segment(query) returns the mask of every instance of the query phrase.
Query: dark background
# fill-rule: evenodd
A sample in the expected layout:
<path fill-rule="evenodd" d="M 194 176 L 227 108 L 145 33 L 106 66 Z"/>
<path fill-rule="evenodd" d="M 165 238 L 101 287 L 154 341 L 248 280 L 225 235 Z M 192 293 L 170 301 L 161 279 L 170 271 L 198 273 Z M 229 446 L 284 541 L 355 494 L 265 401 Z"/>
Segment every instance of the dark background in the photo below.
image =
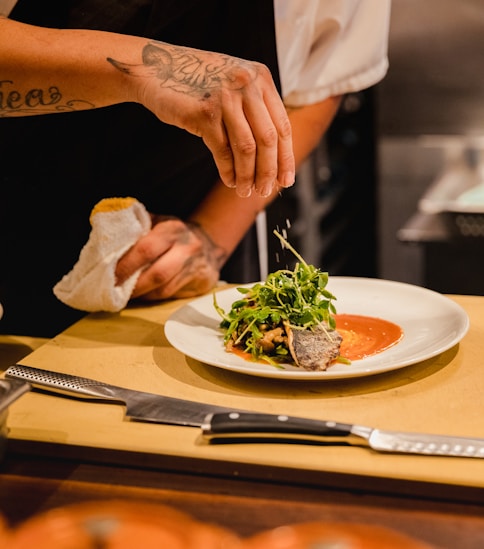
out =
<path fill-rule="evenodd" d="M 477 236 L 464 238 L 456 233 L 454 218 L 423 220 L 432 226 L 437 223 L 440 233 L 437 241 L 421 235 L 413 241 L 402 237 L 408 227 L 413 228 L 421 197 L 442 172 L 448 137 L 466 140 L 484 135 L 484 1 L 478 0 L 393 0 L 389 44 L 390 69 L 384 80 L 373 88 L 347 97 L 327 137 L 312 157 L 299 172 L 297 185 L 284 193 L 283 198 L 270 211 L 269 228 L 284 225 L 285 216 L 291 221 L 288 237 L 306 259 L 334 275 L 372 276 L 417 284 L 448 293 L 484 294 L 484 215 L 476 215 L 469 221 L 483 228 Z M 293 262 L 291 255 L 280 250 L 279 243 L 269 234 L 271 270 Z"/>

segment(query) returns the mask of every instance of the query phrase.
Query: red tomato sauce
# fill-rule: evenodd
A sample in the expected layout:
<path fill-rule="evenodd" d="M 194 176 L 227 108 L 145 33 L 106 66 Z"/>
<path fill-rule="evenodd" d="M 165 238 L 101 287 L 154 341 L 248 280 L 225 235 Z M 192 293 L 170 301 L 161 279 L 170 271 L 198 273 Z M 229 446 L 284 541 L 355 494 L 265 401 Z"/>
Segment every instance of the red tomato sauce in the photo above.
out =
<path fill-rule="evenodd" d="M 252 354 L 241 349 L 236 347 L 232 347 L 231 352 L 236 355 L 245 360 L 254 362 L 252 355 Z M 261 361 L 256 361 L 261 363 L 268 364 L 268 362 L 264 360 L 259 360 Z"/>
<path fill-rule="evenodd" d="M 340 350 L 340 356 L 350 361 L 366 358 L 388 349 L 399 342 L 403 336 L 403 330 L 397 325 L 389 321 L 375 317 L 370 317 L 361 315 L 347 314 L 336 314 L 334 316 L 336 323 L 336 328 L 343 338 Z M 235 347 L 230 351 L 244 359 L 249 361 L 253 361 L 251 354 Z M 263 363 L 268 363 L 261 358 L 258 362 Z"/>
<path fill-rule="evenodd" d="M 403 330 L 397 325 L 389 321 L 374 317 L 369 317 L 360 315 L 346 314 L 335 314 L 336 328 L 343 338 L 340 352 L 341 356 L 351 361 L 365 358 L 381 352 L 391 347 L 400 341 L 403 336 Z"/>

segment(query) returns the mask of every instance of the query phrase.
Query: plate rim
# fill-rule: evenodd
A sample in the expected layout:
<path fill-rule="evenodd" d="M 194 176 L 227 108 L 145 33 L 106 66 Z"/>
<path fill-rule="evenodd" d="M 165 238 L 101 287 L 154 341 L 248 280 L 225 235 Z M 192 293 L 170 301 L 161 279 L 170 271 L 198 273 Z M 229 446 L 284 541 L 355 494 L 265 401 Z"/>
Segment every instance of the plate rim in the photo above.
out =
<path fill-rule="evenodd" d="M 469 316 L 463 307 L 445 295 L 431 289 L 404 282 L 378 278 L 362 277 L 338 276 L 329 276 L 327 288 L 331 291 L 331 282 L 368 284 L 399 287 L 411 292 L 420 292 L 444 303 L 451 309 L 455 310 L 459 317 L 458 328 L 454 337 L 441 346 L 428 351 L 422 358 L 411 358 L 403 360 L 396 365 L 391 363 L 387 366 L 361 368 L 356 371 L 335 370 L 331 368 L 324 371 L 290 370 L 282 370 L 274 366 L 255 363 L 240 358 L 240 364 L 235 366 L 209 360 L 199 353 L 188 352 L 185 344 L 180 344 L 178 339 L 173 333 L 173 326 L 178 321 L 178 317 L 186 313 L 190 307 L 213 299 L 213 291 L 195 298 L 173 312 L 166 321 L 164 327 L 165 336 L 170 344 L 182 354 L 209 366 L 246 375 L 269 378 L 306 381 L 343 380 L 364 377 L 401 369 L 439 355 L 458 344 L 468 332 L 470 324 Z M 252 287 L 256 282 L 251 283 L 230 284 L 230 287 L 220 287 L 215 289 L 217 295 L 229 294 L 237 291 L 239 287 Z M 372 357 L 354 362 L 360 365 Z M 377 354 L 382 355 L 394 349 L 394 347 Z M 254 368 L 254 363 L 259 366 Z"/>

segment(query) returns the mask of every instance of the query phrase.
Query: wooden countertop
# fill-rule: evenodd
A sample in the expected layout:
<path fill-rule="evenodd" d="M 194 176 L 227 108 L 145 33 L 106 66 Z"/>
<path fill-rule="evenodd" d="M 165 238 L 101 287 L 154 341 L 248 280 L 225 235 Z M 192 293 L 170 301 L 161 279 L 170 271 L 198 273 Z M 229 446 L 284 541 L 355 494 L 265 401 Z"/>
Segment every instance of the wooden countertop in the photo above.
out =
<path fill-rule="evenodd" d="M 22 362 L 30 366 L 87 377 L 134 389 L 237 408 L 326 419 L 387 429 L 483 437 L 482 400 L 484 377 L 479 367 L 480 357 L 484 355 L 484 316 L 480 297 L 453 297 L 469 314 L 471 327 L 461 344 L 432 359 L 388 373 L 344 380 L 308 382 L 260 378 L 231 372 L 203 364 L 187 357 L 173 348 L 165 338 L 163 326 L 168 316 L 185 301 L 174 301 L 155 306 L 131 307 L 116 315 L 104 314 L 90 315 L 28 355 Z M 91 457 L 131 465 L 163 466 L 176 461 L 180 467 L 198 467 L 201 471 L 253 476 L 292 477 L 302 482 L 309 479 L 314 483 L 374 484 L 375 478 L 383 486 L 400 484 L 402 490 L 422 490 L 432 493 L 442 488 L 447 494 L 484 488 L 484 460 L 381 454 L 362 447 L 256 444 L 209 445 L 201 441 L 198 428 L 194 428 L 124 421 L 124 406 L 108 403 L 95 403 L 32 392 L 11 406 L 9 421 L 11 445 L 35 453 L 54 452 L 58 455 L 72 455 L 80 448 Z"/>
<path fill-rule="evenodd" d="M 68 501 L 90 497 L 101 498 L 108 494 L 172 502 L 200 516 L 217 514 L 216 521 L 234 527 L 242 533 L 317 516 L 343 517 L 347 513 L 355 513 L 366 520 L 394 524 L 406 531 L 425 530 L 422 539 L 440 539 L 444 546 L 467 528 L 469 548 L 477 538 L 484 543 L 484 460 L 378 454 L 365 448 L 287 444 L 208 445 L 201 442 L 197 428 L 126 422 L 122 405 L 87 402 L 32 391 L 10 407 L 8 455 L 0 470 L 0 481 L 7 490 L 0 502 L 10 521 L 21 520 L 31 512 Z M 389 373 L 345 381 L 293 382 L 270 380 L 223 371 L 188 358 L 168 345 L 162 326 L 170 314 L 187 301 L 175 301 L 153 306 L 128 308 L 118 315 L 98 314 L 88 316 L 52 340 L 40 341 L 3 337 L 0 341 L 1 355 L 30 366 L 84 376 L 127 387 L 187 399 L 261 411 L 276 412 L 369 425 L 381 428 L 484 437 L 483 409 L 484 379 L 479 364 L 484 351 L 484 297 L 450 296 L 470 315 L 470 330 L 459 345 L 430 360 Z M 30 490 L 34 485 L 35 501 L 22 510 L 20 502 L 12 507 L 12 495 Z M 262 498 L 267 511 L 257 520 L 247 519 L 248 509 Z M 218 496 L 203 509 L 197 504 L 213 497 Z M 226 517 L 243 509 L 246 515 Z M 0 365 L 4 370 L 9 364 L 2 358 Z M 412 517 L 422 519 L 412 527 Z M 34 348 L 24 359 L 20 354 Z"/>

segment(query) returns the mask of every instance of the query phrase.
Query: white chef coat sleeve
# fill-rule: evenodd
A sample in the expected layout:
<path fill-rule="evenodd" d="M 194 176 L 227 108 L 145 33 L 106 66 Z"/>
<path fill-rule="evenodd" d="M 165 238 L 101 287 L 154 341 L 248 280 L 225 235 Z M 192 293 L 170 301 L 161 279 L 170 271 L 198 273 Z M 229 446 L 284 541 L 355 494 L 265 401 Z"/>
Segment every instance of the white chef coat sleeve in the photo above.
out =
<path fill-rule="evenodd" d="M 276 27 L 276 35 L 282 93 L 286 105 L 295 107 L 318 102 L 332 96 L 358 91 L 374 85 L 384 77 L 388 68 L 388 40 L 391 0 L 274 0 Z"/>

